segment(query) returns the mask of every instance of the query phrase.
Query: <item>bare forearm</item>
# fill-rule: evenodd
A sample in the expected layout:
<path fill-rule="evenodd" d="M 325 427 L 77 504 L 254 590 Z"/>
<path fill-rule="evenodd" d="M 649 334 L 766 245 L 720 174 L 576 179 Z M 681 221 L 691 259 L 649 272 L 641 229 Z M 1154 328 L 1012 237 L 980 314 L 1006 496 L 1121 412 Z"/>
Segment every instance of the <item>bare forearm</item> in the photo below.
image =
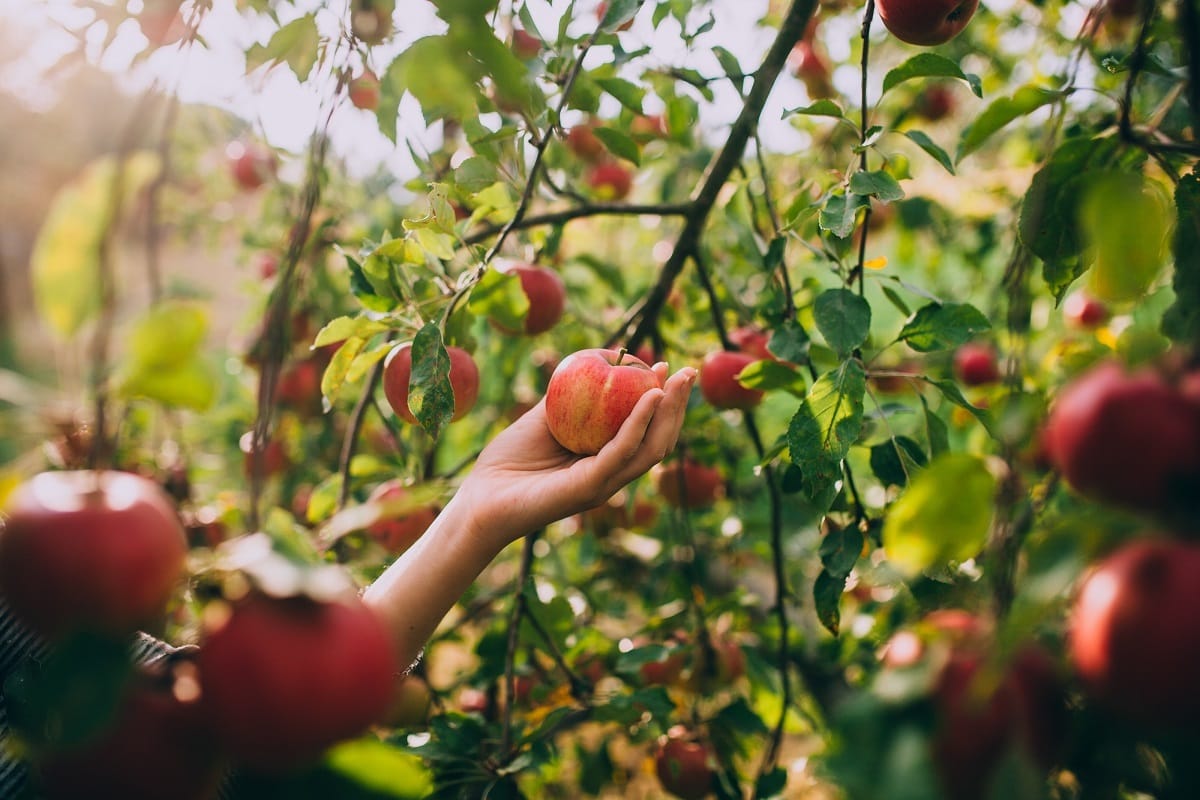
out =
<path fill-rule="evenodd" d="M 494 536 L 481 535 L 466 504 L 457 497 L 448 504 L 428 531 L 384 572 L 364 593 L 364 601 L 380 613 L 394 635 L 400 662 L 405 665 L 413 662 L 444 616 L 503 547 L 504 540 Z"/>

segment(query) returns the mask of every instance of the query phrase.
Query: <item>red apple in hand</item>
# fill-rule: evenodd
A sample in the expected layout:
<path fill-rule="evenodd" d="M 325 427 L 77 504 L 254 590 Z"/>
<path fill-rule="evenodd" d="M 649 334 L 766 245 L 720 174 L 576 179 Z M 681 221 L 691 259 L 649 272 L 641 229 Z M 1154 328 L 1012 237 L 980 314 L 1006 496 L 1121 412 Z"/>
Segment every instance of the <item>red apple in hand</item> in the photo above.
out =
<path fill-rule="evenodd" d="M 713 505 L 722 495 L 724 486 L 722 475 L 717 468 L 701 464 L 689 458 L 685 458 L 658 465 L 652 470 L 652 479 L 657 490 L 669 505 L 678 508 L 702 508 Z"/>
<path fill-rule="evenodd" d="M 749 389 L 737 382 L 737 376 L 742 370 L 761 359 L 747 353 L 727 351 L 714 351 L 705 357 L 700 368 L 699 383 L 701 394 L 714 407 L 722 409 L 752 409 L 763 400 L 763 392 L 759 390 Z"/>
<path fill-rule="evenodd" d="M 1179 391 L 1151 369 L 1129 374 L 1117 363 L 1100 364 L 1071 383 L 1061 393 L 1052 408 L 1044 430 L 1045 449 L 1050 460 L 1077 491 L 1093 499 L 1132 509 L 1160 511 L 1195 503 L 1200 477 L 1200 415 L 1193 404 Z"/>
<path fill-rule="evenodd" d="M 436 508 L 425 506 L 400 515 L 382 518 L 368 526 L 366 530 L 367 534 L 381 544 L 390 552 L 396 554 L 402 553 L 411 547 L 432 524 L 437 514 Z M 408 491 L 399 479 L 394 479 L 385 482 L 376 487 L 369 496 L 368 501 L 378 503 L 390 501 L 399 503 L 408 495 Z"/>
<path fill-rule="evenodd" d="M 518 275 L 523 292 L 529 300 L 529 308 L 524 321 L 524 334 L 534 335 L 550 330 L 558 323 L 564 313 L 566 292 L 562 278 L 553 270 L 535 265 L 519 263 L 509 263 L 499 268 L 502 273 Z"/>
<path fill-rule="evenodd" d="M 586 349 L 570 354 L 559 363 L 551 377 L 546 392 L 546 418 L 551 435 L 566 449 L 578 454 L 596 454 L 614 437 L 643 394 L 662 385 L 658 375 L 645 363 L 623 351 L 600 349 Z"/>
<path fill-rule="evenodd" d="M 686 730 L 678 726 L 670 731 L 659 743 L 655 753 L 655 772 L 664 790 L 673 796 L 687 800 L 700 800 L 710 794 L 716 775 L 710 765 L 709 748 L 701 742 L 692 740 Z"/>
<path fill-rule="evenodd" d="M 155 482 L 131 473 L 107 471 L 78 471 L 40 473 L 16 489 L 6 505 L 7 519 L 0 527 L 0 592 L 18 617 L 41 634 L 51 637 L 87 630 L 116 634 L 127 634 L 161 616 L 183 573 L 187 546 L 185 531 L 170 500 Z"/>
<path fill-rule="evenodd" d="M 588 182 L 594 193 L 599 199 L 607 201 L 621 200 L 628 196 L 632 188 L 632 175 L 627 168 L 617 162 L 608 162 L 595 165 L 588 173 Z"/>
<path fill-rule="evenodd" d="M 394 348 L 387 357 L 384 368 L 383 381 L 385 395 L 394 412 L 404 420 L 415 424 L 417 420 L 408 406 L 410 380 L 412 369 L 411 343 L 405 343 Z M 454 409 L 451 422 L 460 419 L 474 407 L 479 392 L 479 374 L 477 366 L 466 351 L 453 345 L 446 348 L 450 363 L 449 378 L 454 396 Z"/>
<path fill-rule="evenodd" d="M 366 69 L 350 82 L 348 92 L 351 103 L 357 108 L 372 111 L 378 108 L 380 96 L 380 81 L 373 71 Z"/>
<path fill-rule="evenodd" d="M 1196 680 L 1200 654 L 1200 546 L 1193 543 L 1160 540 L 1134 542 L 1123 547 L 1100 564 L 1085 581 L 1074 606 L 1069 637 L 1070 654 L 1076 670 L 1090 694 L 1117 713 L 1146 724 L 1192 727 L 1200 713 L 1200 683 Z"/>
<path fill-rule="evenodd" d="M 910 44 L 929 46 L 943 44 L 962 31 L 974 14 L 978 6 L 978 0 L 879 0 L 877 5 L 880 18 L 888 30 L 897 38 Z"/>

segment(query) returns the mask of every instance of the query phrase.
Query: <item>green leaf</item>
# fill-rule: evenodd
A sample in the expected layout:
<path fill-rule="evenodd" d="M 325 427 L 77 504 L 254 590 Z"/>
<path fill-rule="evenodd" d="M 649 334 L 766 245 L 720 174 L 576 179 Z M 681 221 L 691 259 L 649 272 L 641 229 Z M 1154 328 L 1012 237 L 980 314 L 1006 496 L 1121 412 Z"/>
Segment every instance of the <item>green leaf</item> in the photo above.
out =
<path fill-rule="evenodd" d="M 925 77 L 947 77 L 960 79 L 966 82 L 977 97 L 982 97 L 982 88 L 980 79 L 977 75 L 964 73 L 955 61 L 933 53 L 919 53 L 888 72 L 884 79 L 882 92 L 886 93 L 899 84 L 908 80 Z"/>
<path fill-rule="evenodd" d="M 419 330 L 414 338 L 412 346 L 412 371 L 410 379 L 409 408 L 427 434 L 436 440 L 444 426 L 450 422 L 454 409 L 454 394 L 449 378 L 450 364 L 449 357 L 442 341 L 440 327 L 431 321 Z"/>
<path fill-rule="evenodd" d="M 853 359 L 844 362 L 835 369 L 822 375 L 810 388 L 807 396 L 790 421 L 787 436 L 790 461 L 801 470 L 805 492 L 822 513 L 833 500 L 835 484 L 841 479 L 841 462 L 861 432 L 863 416 L 863 398 L 865 391 L 865 373 L 860 363 Z"/>
<path fill-rule="evenodd" d="M 614 0 L 607 4 L 605 15 L 600 22 L 599 29 L 607 33 L 614 33 L 624 24 L 634 17 L 641 5 L 642 0 Z"/>
<path fill-rule="evenodd" d="M 284 25 L 275 31 L 266 45 L 254 44 L 246 51 L 246 70 L 248 74 L 265 64 L 287 63 L 300 83 L 305 82 L 318 58 L 320 38 L 314 14 L 306 14 Z"/>
<path fill-rule="evenodd" d="M 1175 201 L 1177 218 L 1173 243 L 1175 263 L 1173 282 L 1175 301 L 1163 316 L 1162 329 L 1166 335 L 1178 342 L 1200 345 L 1200 178 L 1195 169 L 1181 179 L 1175 190 Z"/>
<path fill-rule="evenodd" d="M 833 577 L 845 577 L 849 575 L 861 553 L 864 541 L 863 534 L 856 525 L 849 525 L 845 527 L 832 529 L 822 538 L 819 549 L 821 562 L 827 572 Z"/>
<path fill-rule="evenodd" d="M 1165 262 L 1171 225 L 1170 202 L 1159 184 L 1147 179 L 1141 173 L 1111 171 L 1088 173 L 1084 194 L 1079 207 L 1080 227 L 1094 262 L 1088 277 L 1088 290 L 1098 299 L 1115 303 L 1136 301 L 1142 298 L 1161 272 Z"/>
<path fill-rule="evenodd" d="M 929 303 L 921 308 L 907 321 L 896 339 L 904 341 L 912 348 L 920 352 L 954 348 L 990 329 L 991 325 L 986 317 L 972 305 L 963 303 Z"/>
<path fill-rule="evenodd" d="M 1026 86 L 1017 90 L 1011 98 L 1003 97 L 993 101 L 964 132 L 959 145 L 956 162 L 960 162 L 967 156 L 975 151 L 994 134 L 1013 121 L 1034 111 L 1043 106 L 1057 101 L 1064 97 L 1064 92 L 1032 86 Z"/>
<path fill-rule="evenodd" d="M 925 570 L 941 567 L 975 557 L 986 543 L 992 516 L 996 482 L 980 458 L 965 453 L 944 453 L 936 458 L 914 478 L 901 496 L 894 502 L 884 523 L 883 544 L 889 561 L 906 576 L 913 577 Z"/>
<path fill-rule="evenodd" d="M 781 767 L 777 767 L 758 778 L 754 793 L 755 800 L 769 800 L 773 798 L 782 797 L 787 784 L 788 771 Z"/>
<path fill-rule="evenodd" d="M 506 273 L 490 267 L 471 290 L 468 300 L 468 310 L 493 320 L 505 330 L 518 331 L 523 329 L 525 317 L 529 309 L 529 299 L 521 287 L 521 283 L 516 273 Z"/>
<path fill-rule="evenodd" d="M 386 744 L 373 737 L 365 737 L 338 745 L 329 751 L 324 761 L 326 767 L 365 789 L 372 791 L 376 797 L 398 800 L 417 800 L 428 796 L 433 788 L 432 774 L 419 756 L 405 752 L 398 747 Z"/>
<path fill-rule="evenodd" d="M 52 332 L 65 338 L 73 337 L 99 311 L 99 254 L 101 245 L 112 221 L 115 181 L 118 174 L 116 157 L 107 156 L 90 163 L 76 179 L 59 190 L 46 214 L 33 246 L 30 258 L 30 273 L 35 307 Z M 121 170 L 120 179 L 124 198 L 130 199 L 143 189 L 160 171 L 159 157 L 149 152 L 138 152 L 128 157 Z"/>
<path fill-rule="evenodd" d="M 920 394 L 920 400 L 923 408 L 926 426 L 926 432 L 930 447 L 930 455 L 935 457 L 949 450 L 948 430 L 945 423 L 930 407 L 925 397 Z"/>
<path fill-rule="evenodd" d="M 615 98 L 624 106 L 636 114 L 642 114 L 645 95 L 645 89 L 629 81 L 614 77 L 602 78 L 596 77 L 596 82 L 603 90 Z"/>
<path fill-rule="evenodd" d="M 899 436 L 871 447 L 870 462 L 873 473 L 885 485 L 905 486 L 911 476 L 927 463 L 925 453 L 915 441 L 905 436 Z"/>
<path fill-rule="evenodd" d="M 905 194 L 897 180 L 891 175 L 885 171 L 858 171 L 852 176 L 849 185 L 850 190 L 857 195 L 870 196 L 876 196 L 881 202 L 889 202 L 903 198 Z"/>
<path fill-rule="evenodd" d="M 168 300 L 155 305 L 135 323 L 128 340 L 130 362 L 138 368 L 150 369 L 175 367 L 192 360 L 204 342 L 208 326 L 208 315 L 204 306 L 196 301 Z"/>
<path fill-rule="evenodd" d="M 173 408 L 184 408 L 202 412 L 211 407 L 217 396 L 217 382 L 215 370 L 197 354 L 187 360 L 168 367 L 147 367 L 135 365 L 118 379 L 118 391 L 122 397 L 148 399 Z"/>
<path fill-rule="evenodd" d="M 387 85 L 387 92 L 398 97 L 407 91 L 419 102 L 426 118 L 452 117 L 457 118 L 474 117 L 476 112 L 476 90 L 473 77 L 464 71 L 462 53 L 446 36 L 428 36 L 413 43 L 392 62 L 380 82 Z M 395 114 L 391 114 L 392 124 L 383 130 L 395 142 Z"/>
<path fill-rule="evenodd" d="M 828 231 L 838 238 L 847 238 L 853 230 L 855 225 L 858 209 L 867 202 L 866 198 L 861 198 L 855 195 L 835 194 L 829 196 L 822 207 L 818 220 L 818 224 L 821 229 Z"/>
<path fill-rule="evenodd" d="M 840 619 L 840 600 L 846 584 L 846 576 L 835 576 L 823 569 L 814 582 L 813 593 L 816 614 L 822 625 L 834 636 L 839 635 Z"/>
<path fill-rule="evenodd" d="M 351 336 L 343 340 L 342 344 L 330 360 L 322 376 L 321 389 L 323 395 L 331 404 L 335 401 L 343 384 L 346 382 L 348 373 L 354 360 L 365 345 L 366 340 L 356 336 Z"/>
<path fill-rule="evenodd" d="M 972 414 L 984 427 L 990 434 L 994 434 L 990 415 L 987 410 L 973 405 L 964 397 L 957 383 L 950 379 L 932 379 L 925 377 L 925 381 L 939 390 L 946 399 Z"/>
<path fill-rule="evenodd" d="M 724 47 L 718 46 L 713 46 L 712 51 L 725 73 L 727 77 L 738 79 L 745 75 L 745 70 L 741 67 L 740 63 L 735 55 Z"/>
<path fill-rule="evenodd" d="M 764 359 L 749 364 L 737 376 L 738 383 L 747 388 L 767 391 L 781 389 L 803 397 L 806 387 L 804 379 L 792 366 L 769 359 Z"/>
<path fill-rule="evenodd" d="M 808 360 L 811 341 L 809 336 L 803 327 L 794 319 L 787 319 L 773 330 L 768 345 L 768 350 L 782 360 L 797 364 L 803 364 Z"/>
<path fill-rule="evenodd" d="M 456 184 L 468 193 L 473 193 L 481 191 L 494 183 L 498 180 L 498 173 L 494 164 L 480 156 L 472 156 L 464 161 L 454 170 L 454 179 Z"/>
<path fill-rule="evenodd" d="M 797 115 L 829 117 L 848 122 L 844 114 L 843 110 L 832 100 L 824 99 L 807 106 L 790 109 L 783 112 L 782 118 Z"/>
<path fill-rule="evenodd" d="M 919 130 L 909 130 L 904 132 L 904 135 L 916 144 L 925 152 L 933 158 L 946 169 L 949 174 L 954 175 L 955 171 L 953 163 L 949 155 L 926 134 Z"/>
<path fill-rule="evenodd" d="M 826 290 L 816 298 L 813 307 L 813 315 L 818 329 L 828 344 L 844 357 L 865 342 L 869 334 L 871 318 L 871 308 L 867 301 L 853 291 L 843 288 Z"/>
<path fill-rule="evenodd" d="M 316 336 L 311 349 L 343 341 L 352 337 L 368 339 L 376 334 L 389 330 L 389 325 L 366 316 L 342 316 L 332 320 L 323 327 Z"/>
<path fill-rule="evenodd" d="M 624 132 L 613 128 L 598 126 L 592 130 L 609 152 L 619 157 L 630 161 L 636 165 L 640 165 L 640 152 L 635 142 Z"/>

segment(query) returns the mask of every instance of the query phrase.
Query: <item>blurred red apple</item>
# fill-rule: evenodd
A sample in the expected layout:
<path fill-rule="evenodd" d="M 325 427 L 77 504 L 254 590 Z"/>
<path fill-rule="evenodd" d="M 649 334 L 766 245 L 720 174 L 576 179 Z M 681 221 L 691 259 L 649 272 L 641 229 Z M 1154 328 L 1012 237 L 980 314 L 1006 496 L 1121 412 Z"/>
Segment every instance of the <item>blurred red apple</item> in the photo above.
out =
<path fill-rule="evenodd" d="M 587 179 L 590 187 L 598 198 L 605 201 L 622 200 L 628 196 L 632 189 L 633 178 L 629 169 L 619 163 L 613 162 L 596 164 L 589 172 Z"/>
<path fill-rule="evenodd" d="M 658 465 L 652 471 L 652 478 L 656 489 L 669 505 L 678 508 L 703 508 L 713 505 L 723 494 L 724 485 L 722 475 L 717 468 L 701 464 L 689 458 L 675 460 Z"/>
<path fill-rule="evenodd" d="M 382 518 L 367 527 L 366 533 L 393 554 L 402 553 L 411 547 L 432 524 L 437 515 L 437 511 L 434 507 L 424 506 L 400 515 Z M 400 503 L 409 493 L 400 479 L 392 479 L 378 485 L 368 497 L 368 502 L 381 503 L 390 501 Z"/>
<path fill-rule="evenodd" d="M 1098 327 L 1108 321 L 1110 314 L 1108 307 L 1101 301 L 1081 291 L 1070 293 L 1063 302 L 1062 311 L 1065 321 L 1073 327 L 1084 329 L 1090 329 Z"/>
<path fill-rule="evenodd" d="M 235 141 L 226 145 L 225 154 L 228 159 L 232 175 L 237 185 L 243 190 L 250 191 L 257 189 L 274 177 L 276 169 L 276 158 L 272 151 L 260 144 Z"/>
<path fill-rule="evenodd" d="M 707 402 L 719 409 L 738 409 L 747 410 L 755 407 L 763 400 L 763 391 L 745 388 L 736 379 L 738 374 L 747 367 L 761 359 L 747 353 L 728 351 L 716 351 L 708 354 L 702 362 L 698 382 L 701 393 Z"/>
<path fill-rule="evenodd" d="M 979 0 L 879 0 L 877 7 L 881 21 L 895 37 L 910 44 L 929 46 L 942 44 L 953 38 L 963 30 L 977 9 Z"/>
<path fill-rule="evenodd" d="M 380 97 L 380 82 L 374 72 L 365 68 L 360 74 L 352 79 L 349 85 L 348 93 L 351 103 L 357 108 L 365 110 L 374 111 L 378 108 Z"/>
<path fill-rule="evenodd" d="M 1001 377 L 996 352 L 988 345 L 977 343 L 965 343 L 956 350 L 953 361 L 955 374 L 959 381 L 968 386 L 980 386 L 994 383 Z"/>
<path fill-rule="evenodd" d="M 710 794 L 715 780 L 715 773 L 710 763 L 711 757 L 708 747 L 700 741 L 695 741 L 686 731 L 675 728 L 660 740 L 655 752 L 655 772 L 664 790 L 673 796 L 687 800 L 701 800 Z"/>
<path fill-rule="evenodd" d="M 537 57 L 540 53 L 542 48 L 542 41 L 537 37 L 520 28 L 514 28 L 512 34 L 512 51 L 517 58 L 523 61 Z"/>

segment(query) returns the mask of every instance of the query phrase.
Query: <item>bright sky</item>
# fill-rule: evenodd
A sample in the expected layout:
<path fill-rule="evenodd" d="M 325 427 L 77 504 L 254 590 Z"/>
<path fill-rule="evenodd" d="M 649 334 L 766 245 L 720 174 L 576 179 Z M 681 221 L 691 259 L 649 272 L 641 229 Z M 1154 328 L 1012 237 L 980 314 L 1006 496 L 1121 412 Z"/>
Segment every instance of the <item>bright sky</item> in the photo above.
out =
<path fill-rule="evenodd" d="M 244 49 L 256 41 L 265 42 L 273 29 L 269 20 L 248 18 L 235 12 L 233 0 L 218 0 L 199 31 L 209 46 L 180 52 L 174 47 L 163 48 L 144 63 L 131 68 L 132 57 L 144 47 L 144 39 L 134 22 L 123 23 L 112 45 L 100 61 L 100 41 L 90 43 L 89 58 L 116 75 L 133 92 L 158 79 L 166 88 L 174 87 L 184 101 L 214 104 L 255 121 L 272 145 L 300 152 L 317 123 L 322 101 L 314 88 L 302 86 L 285 66 L 248 76 L 244 75 Z M 34 108 L 54 102 L 53 81 L 44 73 L 73 43 L 62 27 L 77 28 L 91 19 L 91 11 L 81 11 L 69 0 L 0 0 L 0 28 L 24 41 L 36 42 L 25 59 L 0 70 L 0 89 L 20 96 Z M 379 133 L 372 114 L 343 103 L 333 120 L 332 139 L 335 149 L 356 175 L 374 171 L 381 162 L 405 178 L 415 173 L 406 146 L 395 147 Z M 699 43 L 710 45 L 719 41 L 750 70 L 758 64 L 773 34 L 754 25 L 766 10 L 766 0 L 718 0 L 712 5 L 717 25 Z M 720 74 L 720 68 L 701 45 L 689 52 L 678 37 L 678 27 L 669 19 L 654 31 L 646 9 L 626 36 L 626 48 L 650 44 L 655 62 L 695 68 L 707 74 Z M 395 37 L 375 50 L 374 59 L 381 66 L 418 37 L 443 29 L 430 3 L 401 0 Z M 789 76 L 782 80 L 765 112 L 763 134 L 769 146 L 792 149 L 804 145 L 804 137 L 779 119 L 783 108 L 805 102 L 800 83 Z M 733 119 L 739 104 L 730 87 L 717 85 L 718 102 L 707 110 L 702 126 L 710 131 Z M 416 104 L 407 99 L 401 110 L 400 135 L 420 144 L 436 145 L 436 139 L 425 132 Z M 542 30 L 553 30 L 568 4 L 565 0 L 528 0 L 528 6 Z M 577 12 L 581 29 L 592 23 L 590 0 L 579 0 Z M 332 12 L 317 18 L 323 32 L 335 32 L 342 19 Z M 829 42 L 850 41 L 855 31 L 827 31 Z M 607 57 L 607 49 L 599 49 L 590 56 L 598 62 Z M 852 87 L 856 74 L 843 76 Z"/>

